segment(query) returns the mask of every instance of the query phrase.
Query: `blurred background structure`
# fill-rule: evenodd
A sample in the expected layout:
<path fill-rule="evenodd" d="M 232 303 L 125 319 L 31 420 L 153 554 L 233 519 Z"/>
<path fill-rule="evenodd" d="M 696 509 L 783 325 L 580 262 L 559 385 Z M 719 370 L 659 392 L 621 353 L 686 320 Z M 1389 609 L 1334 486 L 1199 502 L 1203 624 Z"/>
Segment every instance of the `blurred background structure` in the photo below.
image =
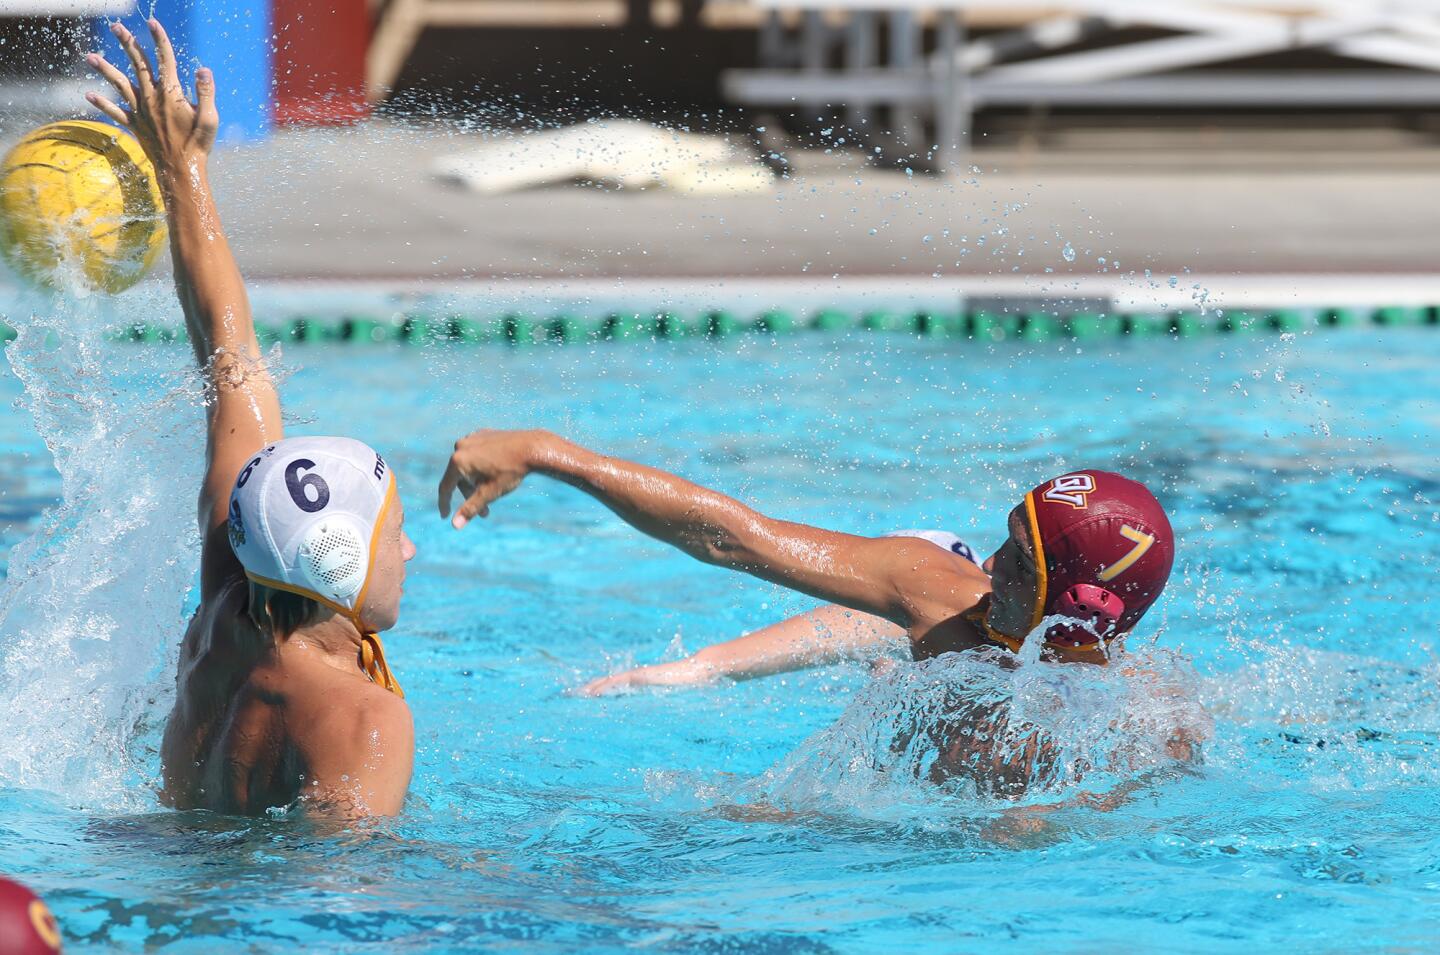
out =
<path fill-rule="evenodd" d="M 747 105 L 780 107 L 799 102 L 807 112 L 821 113 L 843 103 L 843 120 L 851 130 L 875 128 L 877 108 L 886 111 L 881 127 L 901 143 L 936 142 L 940 168 L 965 149 L 975 112 L 992 106 L 1045 110 L 1070 107 L 1135 109 L 1252 108 L 1433 108 L 1440 95 L 1440 18 L 1375 2 L 1272 4 L 1233 0 L 1172 0 L 1166 3 L 1137 3 L 1132 0 L 1052 0 L 1053 12 L 1017 14 L 1015 4 L 993 0 L 876 4 L 874 0 L 755 0 L 768 13 L 761 35 L 760 69 L 728 71 L 724 85 L 727 95 Z M 999 27 L 967 41 L 967 18 L 981 12 L 1000 12 Z M 1292 55 L 1288 62 L 1265 62 L 1276 55 Z M 1225 71 L 1197 69 L 1231 63 Z"/>
<path fill-rule="evenodd" d="M 1436 160 L 1440 157 L 1440 5 L 1432 0 L 1054 0 L 1033 4 L 980 0 L 391 0 L 285 0 L 232 4 L 161 0 L 152 9 L 169 24 L 186 61 L 216 68 L 228 143 L 219 180 L 246 269 L 256 277 L 408 280 L 874 276 L 1009 281 L 1015 276 L 1051 275 L 1102 284 L 1120 271 L 1161 276 L 1362 272 L 1421 277 L 1430 270 L 1440 221 Z M 0 4 L 0 139 L 34 122 L 82 111 L 79 55 L 108 15 L 140 16 L 126 0 L 3 0 Z"/>

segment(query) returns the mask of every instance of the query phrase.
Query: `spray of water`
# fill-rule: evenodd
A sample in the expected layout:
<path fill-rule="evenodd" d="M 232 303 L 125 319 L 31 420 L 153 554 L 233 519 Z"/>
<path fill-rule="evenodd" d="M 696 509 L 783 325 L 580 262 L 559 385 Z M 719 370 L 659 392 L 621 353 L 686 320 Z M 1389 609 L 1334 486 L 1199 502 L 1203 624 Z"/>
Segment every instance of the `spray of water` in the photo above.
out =
<path fill-rule="evenodd" d="M 1185 658 L 1165 650 L 1125 655 L 1106 667 L 1041 662 L 1033 639 L 1020 659 L 998 650 L 982 649 L 889 668 L 856 696 L 836 723 L 814 735 L 758 781 L 749 795 L 773 805 L 797 808 L 842 805 L 882 817 L 943 801 L 959 811 L 1051 803 L 1109 792 L 1157 769 L 1199 759 L 1199 742 L 1211 734 L 1211 721 L 1199 701 L 1199 679 Z"/>
<path fill-rule="evenodd" d="M 180 348 L 138 351 L 107 340 L 106 328 L 114 324 L 114 303 L 71 290 L 53 297 L 36 293 L 9 317 L 19 334 L 5 354 L 25 390 L 19 402 L 50 451 L 61 480 L 61 501 L 44 515 L 34 533 L 13 549 L 0 603 L 0 786 L 49 790 L 81 806 L 128 810 L 154 803 L 149 786 L 159 767 L 150 751 L 171 698 L 174 653 L 185 599 L 195 572 L 196 536 L 192 510 L 201 456 L 200 397 Z M 159 283 L 120 299 L 148 314 L 161 302 Z"/>
<path fill-rule="evenodd" d="M 1209 708 L 1231 728 L 1212 749 L 1213 762 L 1224 771 L 1242 771 L 1277 788 L 1314 787 L 1329 791 L 1369 791 L 1408 787 L 1428 789 L 1440 783 L 1440 669 L 1434 663 L 1406 664 L 1358 654 L 1302 647 L 1277 645 L 1254 648 L 1245 667 L 1207 679 L 1204 695 Z"/>

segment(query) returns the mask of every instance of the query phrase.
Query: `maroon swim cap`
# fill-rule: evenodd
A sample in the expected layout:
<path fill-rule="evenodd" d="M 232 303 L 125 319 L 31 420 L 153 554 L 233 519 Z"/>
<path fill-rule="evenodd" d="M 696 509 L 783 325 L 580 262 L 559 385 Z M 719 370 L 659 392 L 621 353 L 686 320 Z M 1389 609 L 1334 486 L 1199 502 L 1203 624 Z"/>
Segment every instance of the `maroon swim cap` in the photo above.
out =
<path fill-rule="evenodd" d="M 44 902 L 24 886 L 5 878 L 0 878 L 0 953 L 7 955 L 54 955 L 60 951 L 61 940 L 57 923 Z"/>
<path fill-rule="evenodd" d="M 1165 589 L 1174 559 L 1174 535 L 1162 506 L 1144 485 L 1109 471 L 1087 470 L 1067 474 L 1040 485 L 1025 495 L 1024 504 L 1037 570 L 1037 597 L 1029 628 L 1032 632 L 1046 615 L 1061 615 L 1089 623 L 1102 637 L 1128 633 Z M 1097 644 L 1097 635 L 1087 627 L 1054 625 L 1045 634 L 1046 642 L 1071 648 Z"/>

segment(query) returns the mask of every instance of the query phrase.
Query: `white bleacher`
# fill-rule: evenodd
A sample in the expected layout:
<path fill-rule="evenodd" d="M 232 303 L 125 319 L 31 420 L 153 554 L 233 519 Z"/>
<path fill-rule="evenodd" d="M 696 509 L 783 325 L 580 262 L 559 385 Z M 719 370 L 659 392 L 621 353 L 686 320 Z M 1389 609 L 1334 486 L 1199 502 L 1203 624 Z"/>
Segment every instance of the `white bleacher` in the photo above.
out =
<path fill-rule="evenodd" d="M 924 151 L 931 141 L 939 144 L 938 167 L 947 169 L 962 159 L 974 110 L 991 105 L 1440 107 L 1440 0 L 1045 0 L 1048 13 L 1022 28 L 966 42 L 965 20 L 979 11 L 1014 8 L 1014 0 L 754 0 L 770 14 L 761 38 L 760 69 L 728 71 L 722 82 L 729 98 L 748 105 L 803 107 L 808 113 L 843 107 L 845 121 L 858 131 L 871 123 L 876 107 L 887 108 L 895 135 Z M 1194 68 L 1299 49 L 1317 49 L 1373 67 L 1328 71 L 1202 71 Z M 1120 31 L 1136 27 L 1158 28 L 1177 34 L 1156 39 L 1127 39 Z M 922 23 L 927 20 L 935 27 L 936 49 L 922 56 Z M 883 64 L 878 43 L 883 20 L 888 42 Z M 1080 41 L 1109 44 L 1096 49 L 1073 50 Z M 924 134 L 925 121 L 934 120 L 934 137 Z"/>

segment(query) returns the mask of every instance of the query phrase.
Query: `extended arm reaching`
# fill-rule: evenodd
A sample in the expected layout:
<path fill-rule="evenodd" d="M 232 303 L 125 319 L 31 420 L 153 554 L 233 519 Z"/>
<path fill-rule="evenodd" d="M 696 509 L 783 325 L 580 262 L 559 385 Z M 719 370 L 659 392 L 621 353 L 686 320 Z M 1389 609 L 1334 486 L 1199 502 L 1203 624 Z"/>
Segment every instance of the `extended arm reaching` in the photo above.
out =
<path fill-rule="evenodd" d="M 902 538 L 868 539 L 769 518 L 726 496 L 663 471 L 596 454 L 545 432 L 479 431 L 459 441 L 439 488 L 439 506 L 443 517 L 457 488 L 467 498 L 451 522 L 459 529 L 475 516 L 485 516 L 491 503 L 516 488 L 528 473 L 539 473 L 575 486 L 600 501 L 637 529 L 704 562 L 735 569 L 850 608 L 882 617 L 904 627 L 947 619 L 959 608 L 972 606 L 989 588 L 983 574 L 964 560 L 923 541 Z"/>
<path fill-rule="evenodd" d="M 207 405 L 207 468 L 199 499 L 199 524 L 206 541 L 201 583 L 209 593 L 237 567 L 222 533 L 215 533 L 225 522 L 231 485 L 250 454 L 283 436 L 278 395 L 262 359 L 241 274 L 223 231 L 208 180 L 207 161 L 218 127 L 214 77 L 207 68 L 196 71 L 197 102 L 191 105 L 181 88 L 173 48 L 158 20 L 148 21 L 157 54 L 153 68 L 134 36 L 119 22 L 111 28 L 127 54 L 135 75 L 134 81 L 96 53 L 86 59 L 114 88 L 129 111 L 94 93 L 86 98 L 107 117 L 134 132 L 152 163 L 165 201 L 176 287 L 196 357 L 211 393 Z"/>
<path fill-rule="evenodd" d="M 853 659 L 862 659 L 883 651 L 904 648 L 906 632 L 888 620 L 832 604 L 822 606 L 729 641 L 709 646 L 682 660 L 640 667 L 594 680 L 577 691 L 582 695 L 593 696 L 650 686 L 678 686 L 707 684 L 720 679 L 745 680 Z"/>

